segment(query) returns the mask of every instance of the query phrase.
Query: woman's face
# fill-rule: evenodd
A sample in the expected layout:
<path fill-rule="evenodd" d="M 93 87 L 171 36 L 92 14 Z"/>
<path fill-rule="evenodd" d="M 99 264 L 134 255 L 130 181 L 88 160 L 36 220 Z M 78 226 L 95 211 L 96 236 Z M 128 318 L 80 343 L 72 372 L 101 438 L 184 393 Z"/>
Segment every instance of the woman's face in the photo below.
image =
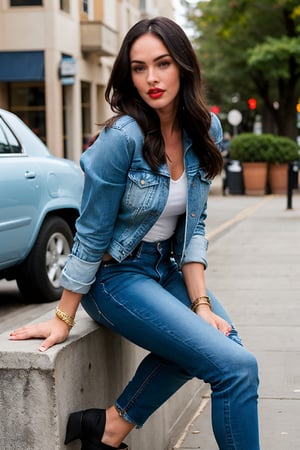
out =
<path fill-rule="evenodd" d="M 161 40 L 152 34 L 148 33 L 137 39 L 133 44 L 130 51 L 131 76 L 134 85 L 142 99 L 151 107 L 156 110 L 158 114 L 167 112 L 174 113 L 177 109 L 177 99 L 180 86 L 180 74 L 178 66 Z"/>

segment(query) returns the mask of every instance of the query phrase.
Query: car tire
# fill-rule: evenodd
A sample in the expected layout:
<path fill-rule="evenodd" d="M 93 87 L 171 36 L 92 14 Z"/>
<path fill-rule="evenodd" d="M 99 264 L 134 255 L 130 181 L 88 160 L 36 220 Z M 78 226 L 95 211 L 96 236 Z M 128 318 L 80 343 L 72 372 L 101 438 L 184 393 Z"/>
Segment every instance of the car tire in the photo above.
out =
<path fill-rule="evenodd" d="M 21 294 L 27 303 L 40 303 L 56 301 L 60 298 L 62 291 L 60 284 L 60 276 L 68 255 L 70 251 L 73 239 L 73 234 L 67 222 L 58 216 L 51 216 L 46 219 L 41 229 L 33 248 L 25 261 L 20 267 L 18 272 L 16 281 Z"/>

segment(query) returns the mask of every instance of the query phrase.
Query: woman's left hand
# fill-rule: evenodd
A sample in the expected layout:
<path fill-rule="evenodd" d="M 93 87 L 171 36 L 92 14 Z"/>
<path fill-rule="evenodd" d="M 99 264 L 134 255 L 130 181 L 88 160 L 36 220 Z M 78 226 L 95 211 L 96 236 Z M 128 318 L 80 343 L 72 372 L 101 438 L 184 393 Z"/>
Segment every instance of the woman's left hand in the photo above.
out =
<path fill-rule="evenodd" d="M 204 305 L 197 308 L 197 312 L 196 312 L 201 318 L 227 336 L 229 335 L 232 329 L 231 325 L 225 320 L 210 310 L 210 308 L 205 305 Z"/>
<path fill-rule="evenodd" d="M 9 336 L 9 340 L 25 340 L 35 338 L 44 339 L 39 348 L 39 351 L 42 352 L 46 350 L 56 344 L 61 343 L 65 341 L 69 335 L 71 327 L 67 325 L 64 321 L 56 317 L 55 317 L 45 322 L 42 322 L 19 328 L 11 332 Z"/>

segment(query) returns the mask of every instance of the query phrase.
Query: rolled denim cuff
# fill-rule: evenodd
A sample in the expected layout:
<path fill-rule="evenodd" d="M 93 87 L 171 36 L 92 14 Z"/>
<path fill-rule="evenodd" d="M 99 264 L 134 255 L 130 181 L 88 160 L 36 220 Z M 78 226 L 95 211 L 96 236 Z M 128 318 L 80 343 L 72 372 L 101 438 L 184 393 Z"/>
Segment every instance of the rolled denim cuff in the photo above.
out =
<path fill-rule="evenodd" d="M 95 280 L 96 274 L 100 264 L 101 260 L 96 262 L 90 262 L 82 260 L 75 256 L 71 254 L 68 258 L 65 266 L 62 272 L 61 277 L 61 284 L 64 288 L 77 293 L 86 294 Z"/>
<path fill-rule="evenodd" d="M 204 236 L 200 235 L 194 235 L 185 251 L 185 253 L 182 261 L 182 265 L 193 262 L 198 262 L 203 264 L 205 269 L 206 269 L 208 265 L 206 257 L 207 253 L 208 243 L 208 241 Z"/>

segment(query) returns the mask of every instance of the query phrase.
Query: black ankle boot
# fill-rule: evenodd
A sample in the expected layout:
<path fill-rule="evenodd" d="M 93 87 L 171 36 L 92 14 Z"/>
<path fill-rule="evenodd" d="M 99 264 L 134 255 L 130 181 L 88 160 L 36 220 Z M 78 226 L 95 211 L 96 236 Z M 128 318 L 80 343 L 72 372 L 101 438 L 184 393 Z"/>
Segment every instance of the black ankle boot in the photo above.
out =
<path fill-rule="evenodd" d="M 116 450 L 121 449 L 128 450 L 128 446 L 123 442 L 118 448 L 112 447 L 101 442 L 104 431 L 106 420 L 106 411 L 103 409 L 88 409 L 86 410 L 80 411 L 70 414 L 68 421 L 65 440 L 65 445 L 77 439 L 81 439 L 82 445 L 81 450 Z"/>

